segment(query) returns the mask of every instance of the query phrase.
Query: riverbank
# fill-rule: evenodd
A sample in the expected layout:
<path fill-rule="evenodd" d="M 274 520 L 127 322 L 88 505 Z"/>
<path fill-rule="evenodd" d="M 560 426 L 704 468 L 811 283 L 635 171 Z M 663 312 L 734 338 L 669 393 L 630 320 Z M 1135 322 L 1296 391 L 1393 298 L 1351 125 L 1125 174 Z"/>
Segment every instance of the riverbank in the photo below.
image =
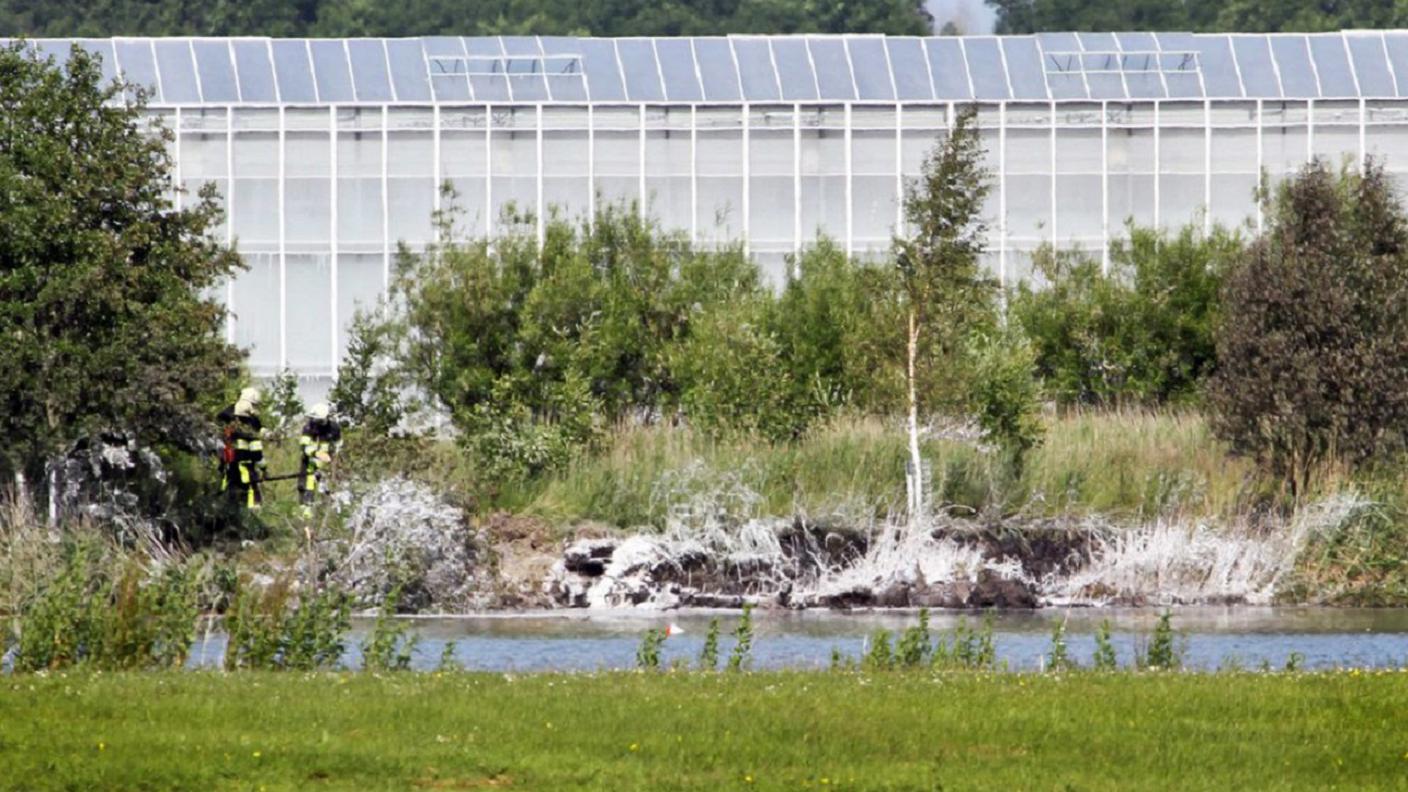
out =
<path fill-rule="evenodd" d="M 963 789 L 1197 790 L 1402 789 L 1408 762 L 1400 720 L 1408 704 L 1408 685 L 1402 672 L 1310 674 L 1079 674 L 1059 676 L 971 673 L 632 673 L 510 676 L 455 672 L 442 674 L 60 674 L 9 679 L 0 689 L 0 789 L 483 789 Z"/>

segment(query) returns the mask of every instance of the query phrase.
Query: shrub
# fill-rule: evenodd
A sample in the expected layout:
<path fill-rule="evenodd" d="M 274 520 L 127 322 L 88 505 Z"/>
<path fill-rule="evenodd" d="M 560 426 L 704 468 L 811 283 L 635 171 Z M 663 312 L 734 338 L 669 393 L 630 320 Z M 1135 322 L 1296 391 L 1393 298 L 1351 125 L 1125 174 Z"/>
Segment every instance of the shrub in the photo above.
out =
<path fill-rule="evenodd" d="M 699 669 L 707 671 L 713 671 L 717 669 L 719 654 L 719 640 L 720 624 L 718 618 L 713 618 L 710 622 L 699 659 Z"/>
<path fill-rule="evenodd" d="M 1051 637 L 1051 647 L 1046 659 L 1046 668 L 1052 672 L 1060 672 L 1073 670 L 1078 666 L 1069 654 L 1066 636 L 1066 625 L 1064 619 L 1054 624 Z"/>
<path fill-rule="evenodd" d="M 646 631 L 637 649 L 636 658 L 637 668 L 644 670 L 657 670 L 660 666 L 660 656 L 663 643 L 666 638 L 666 634 L 664 630 L 652 628 Z"/>
<path fill-rule="evenodd" d="M 288 580 L 281 580 L 264 589 L 247 588 L 237 592 L 232 606 L 226 614 L 226 630 L 228 638 L 224 663 L 226 670 L 248 669 L 259 670 L 318 670 L 336 667 L 344 652 L 343 637 L 350 626 L 350 599 L 338 591 L 330 590 L 302 595 L 295 599 Z"/>
<path fill-rule="evenodd" d="M 1032 374 L 1035 358 L 1033 350 L 1027 341 L 1015 332 L 1003 329 L 986 334 L 976 339 L 974 356 L 976 363 L 971 397 L 977 422 L 983 431 L 985 439 L 999 447 L 1014 478 L 1020 477 L 1026 454 L 1040 444 L 1045 429 L 1041 420 L 1038 386 Z"/>
<path fill-rule="evenodd" d="M 1235 452 L 1255 459 L 1264 469 L 1287 484 L 1294 498 L 1304 494 L 1313 471 L 1332 457 L 1358 464 L 1403 448 L 1403 428 L 1408 421 L 1408 224 L 1382 165 L 1370 162 L 1362 175 L 1347 173 L 1337 176 L 1319 160 L 1283 185 L 1268 208 L 1268 230 L 1249 248 L 1227 280 L 1217 338 L 1218 369 L 1209 386 L 1212 427 Z"/>
<path fill-rule="evenodd" d="M 892 669 L 896 660 L 892 644 L 890 631 L 884 629 L 876 629 L 870 636 L 868 642 L 868 648 L 862 662 L 862 667 L 868 670 L 880 671 Z"/>
<path fill-rule="evenodd" d="M 367 638 L 362 644 L 363 669 L 369 671 L 402 671 L 409 670 L 415 648 L 419 642 L 419 637 L 410 635 L 405 624 L 396 620 L 397 611 L 400 594 L 399 590 L 394 590 L 387 595 L 380 608 L 372 629 Z M 453 645 L 447 644 L 451 659 L 453 659 Z M 442 655 L 442 664 L 445 659 Z"/>
<path fill-rule="evenodd" d="M 921 608 L 918 617 L 918 624 L 905 630 L 901 635 L 895 654 L 895 659 L 898 665 L 908 668 L 920 667 L 929 661 L 933 651 L 931 639 L 928 608 Z"/>
<path fill-rule="evenodd" d="M 394 327 L 386 321 L 380 306 L 375 313 L 359 309 L 354 315 L 348 331 L 347 347 L 328 395 L 328 401 L 345 427 L 360 427 L 375 435 L 387 435 L 403 418 L 405 407 L 401 394 L 400 372 L 390 359 L 394 349 Z"/>
<path fill-rule="evenodd" d="M 802 433 L 815 413 L 815 407 L 806 403 L 784 357 L 782 347 L 769 328 L 769 298 L 758 297 L 718 306 L 695 317 L 688 337 L 672 349 L 669 366 L 680 390 L 680 405 L 693 426 L 711 434 L 734 433 L 755 434 L 774 441 L 794 438 Z"/>
<path fill-rule="evenodd" d="M 1146 668 L 1161 670 L 1175 670 L 1181 666 L 1182 653 L 1175 644 L 1175 634 L 1171 622 L 1171 611 L 1165 610 L 1160 616 L 1147 648 L 1139 664 Z"/>
<path fill-rule="evenodd" d="M 1041 288 L 1023 281 L 1012 296 L 1010 315 L 1031 340 L 1036 354 L 1035 367 L 1050 396 L 1062 404 L 1160 404 L 1194 398 L 1216 365 L 1214 326 L 1223 276 L 1242 248 L 1240 236 L 1219 228 L 1208 234 L 1192 224 L 1174 234 L 1130 225 L 1128 239 L 1115 242 L 1111 247 L 1108 273 L 1102 272 L 1100 260 L 1078 251 L 1057 251 L 1048 245 L 1038 250 L 1034 264 L 1046 283 Z"/>
<path fill-rule="evenodd" d="M 1117 667 L 1117 658 L 1116 651 L 1111 640 L 1111 627 L 1108 619 L 1102 621 L 1095 635 L 1095 649 L 1091 664 L 1097 671 L 1114 671 Z"/>
<path fill-rule="evenodd" d="M 738 624 L 734 631 L 735 644 L 731 652 L 727 665 L 728 671 L 738 671 L 745 670 L 751 663 L 751 653 L 753 634 L 753 626 L 752 617 L 753 605 L 745 604 Z"/>

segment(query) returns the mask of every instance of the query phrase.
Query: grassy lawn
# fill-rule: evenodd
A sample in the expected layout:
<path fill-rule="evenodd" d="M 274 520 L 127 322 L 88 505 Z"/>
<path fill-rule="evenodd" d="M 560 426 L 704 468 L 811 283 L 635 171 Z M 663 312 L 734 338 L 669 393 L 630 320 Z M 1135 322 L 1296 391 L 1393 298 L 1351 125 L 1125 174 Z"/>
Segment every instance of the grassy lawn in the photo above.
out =
<path fill-rule="evenodd" d="M 432 674 L 180 674 L 0 676 L 0 789 L 606 789 L 1183 790 L 1312 789 L 1408 789 L 1408 673 L 1354 673 L 1295 675 L 1158 675 L 824 674 L 820 673 L 536 675 Z"/>

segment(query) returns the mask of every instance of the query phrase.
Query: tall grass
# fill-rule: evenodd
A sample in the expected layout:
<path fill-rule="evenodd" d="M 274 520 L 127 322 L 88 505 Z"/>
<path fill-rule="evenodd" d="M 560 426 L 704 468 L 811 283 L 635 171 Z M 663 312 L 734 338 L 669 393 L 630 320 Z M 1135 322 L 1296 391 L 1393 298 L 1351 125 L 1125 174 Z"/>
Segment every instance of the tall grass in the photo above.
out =
<path fill-rule="evenodd" d="M 746 437 L 718 440 L 682 427 L 621 427 L 603 453 L 581 458 L 566 469 L 537 482 L 520 483 L 502 492 L 499 506 L 561 523 L 587 519 L 627 527 L 663 527 L 673 503 L 725 482 L 739 484 L 757 493 L 756 516 L 882 516 L 902 505 L 906 452 L 902 426 L 873 418 L 847 418 L 834 421 L 789 444 L 772 444 Z M 1151 517 L 1164 515 L 1215 516 L 1237 513 L 1267 490 L 1249 462 L 1231 458 L 1196 412 L 1078 412 L 1048 418 L 1045 442 L 1032 453 L 1019 479 L 1012 480 L 994 454 L 966 440 L 930 435 L 923 448 L 937 500 L 977 511 L 992 508 L 1043 515 L 1099 513 L 1119 517 Z"/>

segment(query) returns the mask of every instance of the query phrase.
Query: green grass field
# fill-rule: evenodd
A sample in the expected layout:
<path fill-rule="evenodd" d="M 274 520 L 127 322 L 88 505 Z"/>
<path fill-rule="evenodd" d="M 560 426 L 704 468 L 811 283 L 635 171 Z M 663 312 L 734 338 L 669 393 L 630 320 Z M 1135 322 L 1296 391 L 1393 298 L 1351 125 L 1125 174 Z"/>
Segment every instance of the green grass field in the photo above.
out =
<path fill-rule="evenodd" d="M 0 676 L 0 789 L 157 790 L 402 789 L 661 790 L 665 789 L 1092 790 L 1408 789 L 1408 673 L 1268 674 L 1133 674 L 1050 676 L 973 673 L 826 674 L 814 673 L 541 675 L 429 674 L 176 674 Z"/>

